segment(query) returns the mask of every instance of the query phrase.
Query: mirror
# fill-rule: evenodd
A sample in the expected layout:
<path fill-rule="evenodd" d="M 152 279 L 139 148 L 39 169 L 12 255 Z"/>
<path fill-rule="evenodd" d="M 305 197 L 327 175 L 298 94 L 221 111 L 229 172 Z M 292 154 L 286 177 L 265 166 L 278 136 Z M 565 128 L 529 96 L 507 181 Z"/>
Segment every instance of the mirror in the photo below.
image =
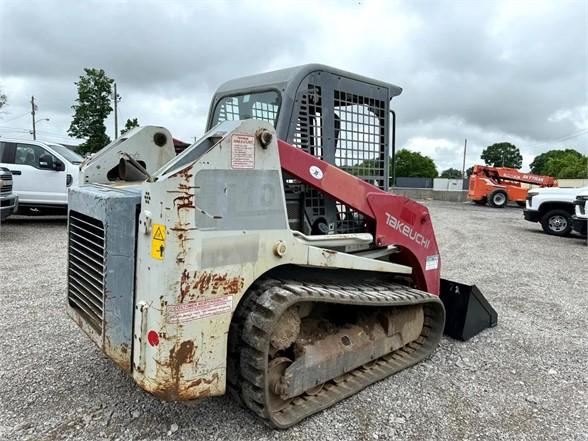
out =
<path fill-rule="evenodd" d="M 55 166 L 52 155 L 44 154 L 39 157 L 39 168 L 43 169 L 54 170 Z"/>
<path fill-rule="evenodd" d="M 54 169 L 57 171 L 65 171 L 65 164 L 61 161 L 59 159 L 55 159 L 54 165 Z"/>

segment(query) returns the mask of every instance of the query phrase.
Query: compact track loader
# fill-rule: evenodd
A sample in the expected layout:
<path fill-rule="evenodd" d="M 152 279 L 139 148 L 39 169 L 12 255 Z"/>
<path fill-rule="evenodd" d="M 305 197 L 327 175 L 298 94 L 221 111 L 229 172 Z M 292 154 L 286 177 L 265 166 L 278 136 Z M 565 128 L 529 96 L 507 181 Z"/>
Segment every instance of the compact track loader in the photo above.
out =
<path fill-rule="evenodd" d="M 308 65 L 230 81 L 217 90 L 211 105 L 206 135 L 175 157 L 171 134 L 161 127 L 142 127 L 127 133 L 81 164 L 81 185 L 69 194 L 68 313 L 109 358 L 129 374 L 146 391 L 165 400 L 190 400 L 232 392 L 242 403 L 274 427 L 285 428 L 394 373 L 415 364 L 434 351 L 444 330 L 463 340 L 496 322 L 496 314 L 476 288 L 440 279 L 441 261 L 429 212 L 422 204 L 388 192 L 390 100 L 402 90 L 392 85 L 320 65 Z"/>

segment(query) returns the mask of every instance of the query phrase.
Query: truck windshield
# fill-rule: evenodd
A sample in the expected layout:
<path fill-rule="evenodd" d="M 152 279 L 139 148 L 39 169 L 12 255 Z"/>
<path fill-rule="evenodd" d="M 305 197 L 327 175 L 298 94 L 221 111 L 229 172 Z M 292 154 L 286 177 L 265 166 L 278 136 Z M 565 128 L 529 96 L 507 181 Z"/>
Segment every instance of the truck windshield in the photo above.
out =
<path fill-rule="evenodd" d="M 65 158 L 69 162 L 73 164 L 79 164 L 83 161 L 83 157 L 66 147 L 60 144 L 52 143 L 47 144 L 59 154 Z"/>
<path fill-rule="evenodd" d="M 262 92 L 224 97 L 218 102 L 215 108 L 213 117 L 212 126 L 219 124 L 221 122 L 233 120 L 256 119 L 267 121 L 273 124 L 275 128 L 281 103 L 281 99 L 280 94 L 276 91 Z"/>

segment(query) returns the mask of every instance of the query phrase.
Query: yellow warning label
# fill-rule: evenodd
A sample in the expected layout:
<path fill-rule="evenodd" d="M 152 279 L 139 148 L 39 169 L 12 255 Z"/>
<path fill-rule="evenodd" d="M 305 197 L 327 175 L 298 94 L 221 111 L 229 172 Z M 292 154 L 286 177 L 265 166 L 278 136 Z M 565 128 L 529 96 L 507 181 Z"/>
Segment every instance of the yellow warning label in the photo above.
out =
<path fill-rule="evenodd" d="M 156 259 L 162 260 L 164 252 L 165 246 L 166 226 L 158 224 L 153 224 L 152 231 L 151 256 Z"/>

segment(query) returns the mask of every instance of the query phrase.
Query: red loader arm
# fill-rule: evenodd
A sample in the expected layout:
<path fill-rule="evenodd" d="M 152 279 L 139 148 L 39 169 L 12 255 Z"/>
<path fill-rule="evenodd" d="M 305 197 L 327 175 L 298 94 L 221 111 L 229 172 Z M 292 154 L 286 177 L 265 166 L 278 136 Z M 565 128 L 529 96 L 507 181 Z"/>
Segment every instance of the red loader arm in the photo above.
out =
<path fill-rule="evenodd" d="M 278 140 L 281 167 L 285 172 L 364 215 L 368 219 L 366 228 L 374 234 L 375 241 L 378 246 L 396 245 L 400 250 L 398 262 L 412 267 L 415 281 L 419 289 L 438 295 L 440 288 L 440 257 L 428 208 L 408 198 L 386 192 L 356 177 L 285 142 Z"/>

